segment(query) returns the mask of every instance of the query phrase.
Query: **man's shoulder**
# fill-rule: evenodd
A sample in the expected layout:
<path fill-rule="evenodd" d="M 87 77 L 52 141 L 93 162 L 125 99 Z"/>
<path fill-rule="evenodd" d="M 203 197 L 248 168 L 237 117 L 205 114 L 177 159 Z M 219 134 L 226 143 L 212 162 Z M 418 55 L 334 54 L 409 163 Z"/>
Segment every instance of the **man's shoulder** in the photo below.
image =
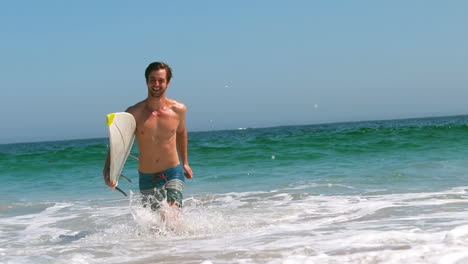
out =
<path fill-rule="evenodd" d="M 125 111 L 130 113 L 134 115 L 143 109 L 144 105 L 144 101 L 141 101 L 127 108 Z"/>
<path fill-rule="evenodd" d="M 171 107 L 171 109 L 177 113 L 185 113 L 186 111 L 186 105 L 183 103 L 179 101 L 173 99 L 169 99 L 168 97 L 168 101 Z"/>

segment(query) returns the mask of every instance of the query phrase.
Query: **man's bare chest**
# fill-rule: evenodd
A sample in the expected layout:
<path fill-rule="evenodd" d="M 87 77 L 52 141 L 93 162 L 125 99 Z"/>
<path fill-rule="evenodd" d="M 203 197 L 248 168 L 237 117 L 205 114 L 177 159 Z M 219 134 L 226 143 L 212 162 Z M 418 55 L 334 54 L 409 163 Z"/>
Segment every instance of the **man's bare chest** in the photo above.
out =
<path fill-rule="evenodd" d="M 140 120 L 137 120 L 137 135 L 144 136 L 156 136 L 160 138 L 165 138 L 170 137 L 176 133 L 177 128 L 179 124 L 179 118 L 175 113 L 171 111 L 172 112 L 162 112 L 164 113 L 155 112 L 151 113 Z"/>

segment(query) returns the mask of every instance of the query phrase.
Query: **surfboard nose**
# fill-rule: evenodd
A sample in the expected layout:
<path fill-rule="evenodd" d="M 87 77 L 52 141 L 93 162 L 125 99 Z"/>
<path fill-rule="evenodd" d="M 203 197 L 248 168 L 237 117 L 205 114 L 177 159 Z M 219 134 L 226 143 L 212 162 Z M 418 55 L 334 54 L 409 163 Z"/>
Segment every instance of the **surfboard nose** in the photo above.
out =
<path fill-rule="evenodd" d="M 109 127 L 112 123 L 115 117 L 115 113 L 111 113 L 106 116 L 107 122 L 107 126 Z"/>

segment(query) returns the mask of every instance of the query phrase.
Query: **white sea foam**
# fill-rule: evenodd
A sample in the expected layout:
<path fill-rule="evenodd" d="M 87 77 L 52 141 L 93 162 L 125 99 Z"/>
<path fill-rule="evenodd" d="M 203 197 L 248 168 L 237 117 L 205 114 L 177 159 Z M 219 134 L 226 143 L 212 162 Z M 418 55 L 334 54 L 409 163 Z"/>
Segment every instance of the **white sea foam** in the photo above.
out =
<path fill-rule="evenodd" d="M 125 200 L 103 201 L 89 201 L 49 204 L 41 210 L 32 210 L 31 213 L 0 218 L 1 233 L 0 262 L 21 263 L 152 263 L 156 262 L 173 263 L 406 263 L 463 263 L 468 261 L 468 200 L 467 186 L 439 192 L 372 195 L 348 195 L 332 196 L 293 192 L 288 189 L 260 192 L 213 194 L 185 199 L 178 221 L 171 221 L 147 207 L 143 207 L 137 196 L 130 197 L 130 202 Z M 164 211 L 172 209 L 163 206 Z"/>

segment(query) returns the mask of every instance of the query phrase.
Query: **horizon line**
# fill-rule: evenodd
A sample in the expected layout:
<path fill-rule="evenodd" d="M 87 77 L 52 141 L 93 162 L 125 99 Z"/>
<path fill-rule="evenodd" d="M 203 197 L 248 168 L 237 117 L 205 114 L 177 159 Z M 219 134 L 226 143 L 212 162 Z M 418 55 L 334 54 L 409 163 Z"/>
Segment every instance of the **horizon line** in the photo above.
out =
<path fill-rule="evenodd" d="M 240 130 L 259 129 L 267 129 L 283 127 L 308 126 L 342 124 L 356 123 L 369 122 L 385 122 L 401 120 L 429 119 L 434 118 L 444 118 L 451 117 L 468 116 L 468 114 L 457 114 L 453 115 L 444 115 L 417 117 L 398 118 L 384 119 L 357 120 L 347 121 L 325 122 L 321 123 L 303 124 L 284 125 L 280 125 L 260 127 L 243 127 L 228 129 L 199 130 L 194 131 L 190 131 L 187 133 L 207 133 L 211 132 L 234 131 Z M 108 137 L 87 137 L 85 138 L 73 138 L 67 139 L 45 140 L 21 141 L 4 143 L 0 143 L 0 145 L 25 144 L 42 143 L 54 142 L 69 141 L 85 140 L 100 139 L 104 139 Z"/>

